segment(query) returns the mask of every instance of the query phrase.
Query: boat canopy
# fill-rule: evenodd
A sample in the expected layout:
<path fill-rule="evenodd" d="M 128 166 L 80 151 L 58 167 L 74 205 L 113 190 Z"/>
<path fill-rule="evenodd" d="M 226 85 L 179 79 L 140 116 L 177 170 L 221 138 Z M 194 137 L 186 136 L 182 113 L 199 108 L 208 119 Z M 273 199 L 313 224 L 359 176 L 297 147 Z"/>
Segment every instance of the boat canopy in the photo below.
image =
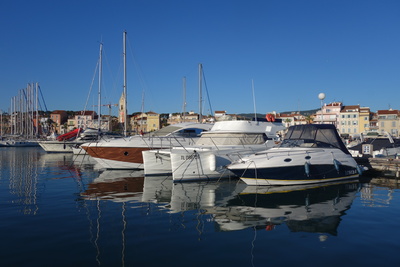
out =
<path fill-rule="evenodd" d="M 293 147 L 297 146 L 304 147 L 333 147 L 341 149 L 345 154 L 350 154 L 340 137 L 334 125 L 330 124 L 308 124 L 304 125 L 297 125 L 289 127 L 287 132 L 282 142 L 281 147 Z"/>
<path fill-rule="evenodd" d="M 203 132 L 201 137 L 196 141 L 196 145 L 251 145 L 262 144 L 266 142 L 268 138 L 265 133 L 221 133 L 207 132 Z"/>

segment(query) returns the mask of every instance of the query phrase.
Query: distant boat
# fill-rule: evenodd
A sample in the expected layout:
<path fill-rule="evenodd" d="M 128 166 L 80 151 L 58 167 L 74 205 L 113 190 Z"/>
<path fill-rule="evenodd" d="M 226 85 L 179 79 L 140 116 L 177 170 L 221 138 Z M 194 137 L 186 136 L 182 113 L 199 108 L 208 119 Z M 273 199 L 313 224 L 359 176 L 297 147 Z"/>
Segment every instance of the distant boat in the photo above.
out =
<path fill-rule="evenodd" d="M 7 137 L 1 140 L 0 141 L 0 147 L 35 147 L 39 146 L 38 142 L 35 140 L 30 140 L 22 139 L 19 137 L 7 138 Z"/>
<path fill-rule="evenodd" d="M 97 129 L 88 128 L 87 130 L 77 129 L 62 135 L 56 137 L 56 140 L 52 140 L 38 141 L 38 143 L 46 152 L 55 153 L 73 153 L 73 149 L 78 147 L 83 144 L 89 142 L 95 142 L 107 135 Z"/>
<path fill-rule="evenodd" d="M 356 162 L 349 152 L 338 134 L 334 125 L 326 124 L 308 124 L 306 125 L 298 125 L 289 127 L 284 139 L 278 147 L 270 149 L 266 151 L 259 152 L 230 164 L 227 168 L 241 178 L 247 185 L 285 185 L 306 184 L 328 182 L 358 178 L 361 172 L 361 168 Z"/>
<path fill-rule="evenodd" d="M 82 144 L 86 141 L 80 141 L 76 140 L 79 136 L 79 135 L 82 130 L 83 129 L 76 129 L 74 130 L 59 136 L 57 136 L 55 140 L 48 140 L 38 141 L 38 144 L 47 152 L 55 152 L 68 153 L 72 153 L 72 147 L 74 147 L 78 145 Z"/>

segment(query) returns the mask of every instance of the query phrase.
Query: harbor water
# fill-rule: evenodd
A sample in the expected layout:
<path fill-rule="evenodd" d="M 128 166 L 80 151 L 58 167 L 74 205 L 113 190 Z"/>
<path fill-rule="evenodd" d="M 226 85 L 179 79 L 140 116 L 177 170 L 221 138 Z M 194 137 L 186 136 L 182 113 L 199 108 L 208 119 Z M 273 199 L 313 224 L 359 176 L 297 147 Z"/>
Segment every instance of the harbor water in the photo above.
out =
<path fill-rule="evenodd" d="M 48 154 L 39 147 L 27 148 L 0 148 L 0 234 L 1 238 L 0 257 L 0 266 L 290 266 L 397 266 L 399 262 L 400 240 L 400 189 L 393 181 L 381 179 L 379 184 L 370 179 L 364 179 L 335 184 L 283 187 L 261 187 L 247 186 L 239 180 L 173 184 L 170 177 L 144 177 L 142 171 L 101 170 L 88 156 L 75 156 L 71 154 Z"/>

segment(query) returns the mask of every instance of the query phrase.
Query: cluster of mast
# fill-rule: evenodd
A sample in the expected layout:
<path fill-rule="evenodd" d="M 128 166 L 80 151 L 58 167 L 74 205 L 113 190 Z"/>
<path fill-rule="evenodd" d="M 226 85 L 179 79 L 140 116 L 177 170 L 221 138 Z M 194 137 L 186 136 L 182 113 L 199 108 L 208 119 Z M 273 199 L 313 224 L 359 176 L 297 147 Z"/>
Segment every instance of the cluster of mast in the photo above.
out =
<path fill-rule="evenodd" d="M 33 138 L 38 136 L 38 126 L 37 128 L 39 115 L 38 116 L 39 102 L 39 83 L 31 83 L 27 85 L 27 88 L 19 90 L 18 95 L 11 98 L 10 118 L 11 120 L 10 127 L 11 127 L 10 131 L 11 135 L 18 135 L 23 136 L 29 138 Z"/>

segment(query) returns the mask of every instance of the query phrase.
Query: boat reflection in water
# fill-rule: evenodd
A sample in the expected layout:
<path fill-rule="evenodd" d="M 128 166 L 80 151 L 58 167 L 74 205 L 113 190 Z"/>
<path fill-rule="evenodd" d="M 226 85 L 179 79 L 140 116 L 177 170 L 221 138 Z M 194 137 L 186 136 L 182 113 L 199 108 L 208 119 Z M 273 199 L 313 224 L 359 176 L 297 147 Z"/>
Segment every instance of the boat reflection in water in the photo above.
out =
<path fill-rule="evenodd" d="M 91 200 L 111 200 L 117 202 L 137 201 L 141 201 L 143 193 L 144 179 L 144 174 L 142 170 L 106 170 L 100 173 L 99 177 L 95 178 L 93 182 L 89 184 L 87 190 L 81 194 L 84 198 Z"/>
<path fill-rule="evenodd" d="M 98 199 L 111 200 L 117 202 L 132 202 L 152 203 L 156 204 L 166 212 L 171 214 L 193 211 L 197 214 L 201 214 L 204 222 L 215 223 L 218 231 L 230 231 L 250 228 L 272 230 L 277 226 L 285 224 L 292 232 L 315 232 L 323 234 L 337 235 L 337 231 L 341 218 L 350 207 L 358 192 L 360 184 L 354 181 L 350 181 L 327 184 L 288 186 L 248 186 L 240 181 L 205 182 L 173 184 L 171 177 L 144 177 L 142 171 L 114 171 L 104 171 L 87 189 L 82 195 L 88 199 Z"/>
<path fill-rule="evenodd" d="M 228 201 L 234 198 L 246 186 L 242 183 L 237 183 L 236 179 L 235 181 L 209 182 L 187 183 L 174 183 L 172 189 L 172 195 L 169 208 L 171 213 L 183 212 L 193 210 L 201 210 L 201 213 L 206 214 L 211 214 L 218 209 L 227 205 Z"/>
<path fill-rule="evenodd" d="M 345 182 L 337 184 L 267 187 L 248 186 L 238 195 L 232 200 L 230 200 L 225 208 L 216 208 L 214 221 L 217 222 L 221 230 L 239 230 L 251 227 L 260 229 L 272 230 L 278 225 L 286 224 L 290 231 L 295 232 L 313 232 L 337 235 L 337 231 L 341 218 L 350 207 L 359 189 L 359 182 Z M 325 236 L 321 236 L 321 242 Z"/>
<path fill-rule="evenodd" d="M 94 179 L 92 183 L 88 184 L 88 188 L 81 194 L 85 199 L 92 200 L 110 200 L 116 202 L 136 202 L 151 203 L 165 205 L 169 205 L 171 198 L 172 186 L 173 182 L 171 176 L 160 176 L 148 178 L 145 179 L 143 170 L 104 170 L 98 177 Z"/>
<path fill-rule="evenodd" d="M 41 153 L 35 148 L 25 147 L 27 148 L 7 147 L 0 148 L 0 181 L 5 184 L 8 183 L 6 191 L 2 191 L 2 196 L 6 200 L 6 195 L 10 194 L 10 200 L 1 204 L 9 203 L 12 207 L 16 207 L 21 214 L 30 215 L 36 215 L 39 209 L 37 198 L 40 197 L 44 189 L 43 183 L 41 182 L 39 178 L 41 170 L 39 162 L 40 162 Z M 8 182 L 6 178 L 10 178 Z"/>

